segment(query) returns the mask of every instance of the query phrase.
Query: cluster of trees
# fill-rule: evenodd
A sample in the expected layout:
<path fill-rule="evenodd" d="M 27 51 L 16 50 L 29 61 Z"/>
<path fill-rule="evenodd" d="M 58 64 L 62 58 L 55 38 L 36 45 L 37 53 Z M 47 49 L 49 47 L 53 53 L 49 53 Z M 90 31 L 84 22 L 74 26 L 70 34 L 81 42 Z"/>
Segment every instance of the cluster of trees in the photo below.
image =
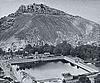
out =
<path fill-rule="evenodd" d="M 75 56 L 79 57 L 85 60 L 91 59 L 92 60 L 96 59 L 100 60 L 100 47 L 95 46 L 91 45 L 82 45 L 74 48 L 68 43 L 66 42 L 68 41 L 63 41 L 63 42 L 58 44 L 55 46 L 46 44 L 43 46 L 33 46 L 33 48 L 30 44 L 26 45 L 25 49 L 23 50 L 25 51 L 29 53 L 29 54 L 33 53 L 33 55 L 36 51 L 37 52 L 40 54 L 44 54 L 42 53 L 49 52 L 51 54 L 60 55 L 69 56 L 67 55 Z"/>
<path fill-rule="evenodd" d="M 29 53 L 33 53 L 33 55 L 36 51 L 37 52 L 40 54 L 44 54 L 42 53 L 49 52 L 50 54 L 61 55 L 65 55 L 63 56 L 68 55 L 70 55 L 70 52 L 72 48 L 72 46 L 65 41 L 62 42 L 64 43 L 61 43 L 55 46 L 46 44 L 43 46 L 33 46 L 33 48 L 30 44 L 26 45 L 26 46 L 24 50 L 25 51 L 27 51 Z"/>
<path fill-rule="evenodd" d="M 78 81 L 75 83 L 91 83 L 93 82 L 89 79 L 90 78 L 84 75 L 83 75 L 79 77 L 78 76 Z M 100 74 L 98 74 L 94 79 L 94 83 L 100 83 Z M 64 79 L 62 83 L 67 83 Z"/>
<path fill-rule="evenodd" d="M 1 18 L 0 19 L 0 32 L 9 28 L 12 26 L 13 26 L 14 22 L 14 19 L 10 18 L 12 19 L 10 19 L 5 16 Z"/>
<path fill-rule="evenodd" d="M 89 59 L 93 59 L 92 60 L 96 59 L 100 60 L 100 47 L 95 46 L 91 45 L 82 45 L 80 46 L 79 46 L 74 49 L 73 49 L 71 54 L 72 56 L 76 56 L 81 58 L 85 60 Z"/>
<path fill-rule="evenodd" d="M 91 82 L 89 78 L 85 76 L 81 76 L 78 81 L 77 83 L 91 83 Z M 100 74 L 98 74 L 94 79 L 94 83 L 100 83 Z"/>
<path fill-rule="evenodd" d="M 62 55 L 66 56 L 70 55 L 79 57 L 85 60 L 89 59 L 93 60 L 96 59 L 100 60 L 100 47 L 95 46 L 91 45 L 82 45 L 74 48 L 68 43 L 66 42 L 68 41 L 62 41 L 64 42 L 60 43 L 55 46 L 46 44 L 42 46 L 31 46 L 30 44 L 26 45 L 26 47 L 22 50 L 21 51 L 19 50 L 16 52 L 15 53 L 19 55 L 20 55 L 24 54 L 24 56 L 26 51 L 28 54 L 35 54 L 35 52 L 38 52 L 40 54 L 44 54 L 42 53 L 49 52 L 51 54 L 58 55 Z M 4 56 L 5 52 L 1 49 L 0 50 L 0 54 L 3 54 Z M 9 53 L 13 54 L 12 51 Z"/>
<path fill-rule="evenodd" d="M 79 79 L 77 83 L 91 83 L 90 79 L 89 78 L 85 76 L 81 76 L 80 78 L 79 76 Z"/>
<path fill-rule="evenodd" d="M 5 28 L 2 24 L 7 20 L 7 17 L 5 16 L 1 18 L 0 19 L 0 32 L 3 30 L 5 30 Z"/>
<path fill-rule="evenodd" d="M 84 75 L 79 77 L 77 82 L 75 83 L 92 83 L 91 80 L 86 76 Z M 100 74 L 98 74 L 94 79 L 94 83 L 100 83 Z M 64 79 L 63 82 L 63 83 L 67 83 Z"/>
<path fill-rule="evenodd" d="M 82 76 L 81 76 L 77 78 L 79 80 L 75 82 L 73 83 L 91 83 L 90 79 L 86 76 L 84 75 Z M 62 83 L 67 83 L 66 79 L 65 81 L 64 79 Z"/>

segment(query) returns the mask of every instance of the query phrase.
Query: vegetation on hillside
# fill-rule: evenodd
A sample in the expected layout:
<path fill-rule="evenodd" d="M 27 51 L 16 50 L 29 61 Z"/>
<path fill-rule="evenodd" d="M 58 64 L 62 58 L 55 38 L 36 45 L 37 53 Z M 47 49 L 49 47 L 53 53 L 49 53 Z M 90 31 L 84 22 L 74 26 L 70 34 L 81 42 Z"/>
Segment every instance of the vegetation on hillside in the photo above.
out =
<path fill-rule="evenodd" d="M 48 41 L 53 44 L 59 41 L 63 41 L 65 40 L 72 45 L 75 46 L 89 43 L 91 44 L 91 42 L 96 44 L 99 43 L 100 38 L 99 34 L 100 30 L 100 25 L 94 22 L 92 22 L 81 17 L 77 16 L 73 16 L 66 13 L 60 10 L 59 10 L 52 8 L 49 7 L 43 4 L 36 4 L 34 3 L 30 5 L 21 5 L 18 10 L 14 13 L 12 13 L 7 16 L 1 18 L 0 21 L 0 43 L 5 41 L 5 43 L 10 43 L 9 39 L 13 37 L 17 38 L 22 39 L 26 41 L 27 37 L 29 40 L 34 39 L 31 41 L 35 41 L 33 43 L 39 39 L 40 40 L 42 40 L 47 43 Z M 33 35 L 30 34 L 30 31 L 34 31 L 34 29 L 38 30 L 38 34 L 36 36 L 35 33 L 32 33 Z M 32 36 L 34 37 L 31 37 Z"/>

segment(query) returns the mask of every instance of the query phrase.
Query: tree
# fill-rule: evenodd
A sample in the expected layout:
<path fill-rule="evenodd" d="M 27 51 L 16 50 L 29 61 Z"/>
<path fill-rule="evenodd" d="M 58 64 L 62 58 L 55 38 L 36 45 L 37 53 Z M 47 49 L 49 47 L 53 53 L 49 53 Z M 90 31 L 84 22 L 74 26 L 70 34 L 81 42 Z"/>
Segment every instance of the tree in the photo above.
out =
<path fill-rule="evenodd" d="M 50 54 L 54 54 L 54 52 L 55 46 L 51 45 L 50 46 Z"/>
<path fill-rule="evenodd" d="M 45 53 L 46 52 L 50 52 L 50 46 L 47 44 L 46 43 L 43 47 L 43 52 Z"/>
<path fill-rule="evenodd" d="M 60 55 L 62 53 L 62 49 L 58 47 L 56 47 L 53 52 L 55 55 Z"/>
<path fill-rule="evenodd" d="M 73 47 L 70 51 L 70 56 L 71 54 L 74 58 L 76 56 L 76 52 L 74 48 Z"/>
<path fill-rule="evenodd" d="M 71 45 L 66 42 L 68 41 L 63 41 L 62 46 L 63 44 L 62 55 L 66 55 L 64 56 L 69 55 L 70 55 L 70 52 L 72 48 Z"/>
<path fill-rule="evenodd" d="M 88 77 L 84 76 L 80 76 L 82 77 L 79 77 L 78 83 L 91 83 L 91 82 Z"/>
<path fill-rule="evenodd" d="M 42 8 L 44 8 L 44 5 L 42 4 L 39 6 Z"/>
<path fill-rule="evenodd" d="M 61 54 L 65 56 L 70 55 L 70 50 L 71 52 L 72 46 L 71 45 L 66 42 L 68 41 L 63 41 L 63 42 L 57 45 L 56 46 L 56 47 L 54 51 L 55 54 Z"/>
<path fill-rule="evenodd" d="M 29 44 L 25 46 L 27 47 L 24 48 L 24 51 L 31 52 L 29 51 L 33 49 L 31 45 Z"/>
<path fill-rule="evenodd" d="M 85 60 L 88 59 L 92 59 L 92 60 L 98 57 L 99 55 L 99 51 L 98 47 L 89 45 L 83 45 L 76 47 L 73 51 L 73 55 L 76 56 L 77 56 Z"/>
<path fill-rule="evenodd" d="M 36 46 L 38 47 L 34 47 L 34 53 L 37 52 L 40 54 L 43 54 L 44 53 L 43 48 L 43 46 Z"/>
<path fill-rule="evenodd" d="M 66 83 L 65 78 L 64 80 L 63 78 L 62 83 Z"/>
<path fill-rule="evenodd" d="M 4 50 L 3 52 L 2 48 L 0 48 L 0 54 L 4 54 Z"/>

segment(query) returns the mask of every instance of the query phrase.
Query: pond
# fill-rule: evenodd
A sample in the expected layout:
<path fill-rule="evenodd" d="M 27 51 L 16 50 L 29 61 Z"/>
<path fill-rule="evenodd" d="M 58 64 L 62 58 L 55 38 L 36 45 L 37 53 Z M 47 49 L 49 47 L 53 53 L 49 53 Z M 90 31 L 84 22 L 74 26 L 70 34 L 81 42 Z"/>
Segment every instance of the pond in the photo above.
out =
<path fill-rule="evenodd" d="M 55 78 L 62 78 L 62 73 L 70 73 L 72 75 L 79 75 L 83 74 L 88 73 L 88 72 L 80 68 L 77 68 L 77 66 L 73 66 L 69 64 L 71 63 L 64 63 L 61 61 L 57 61 L 59 62 L 50 62 L 43 64 L 45 63 L 42 64 L 41 62 L 41 65 L 38 65 L 38 64 L 35 66 L 29 69 L 30 68 L 24 68 L 26 69 L 22 70 L 23 69 L 16 71 L 16 74 L 19 79 L 21 79 L 20 74 L 21 71 L 23 71 L 27 73 L 31 76 L 35 77 L 36 80 L 38 80 L 50 79 Z M 13 67 L 14 69 L 19 68 L 19 65 L 13 65 Z"/>

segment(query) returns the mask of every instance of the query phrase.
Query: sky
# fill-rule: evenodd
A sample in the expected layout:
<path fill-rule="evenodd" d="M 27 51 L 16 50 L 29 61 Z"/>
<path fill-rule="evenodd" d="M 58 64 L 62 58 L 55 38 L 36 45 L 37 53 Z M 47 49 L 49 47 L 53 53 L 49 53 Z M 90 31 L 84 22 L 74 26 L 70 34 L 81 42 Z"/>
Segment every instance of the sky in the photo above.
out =
<path fill-rule="evenodd" d="M 0 17 L 6 16 L 11 13 L 13 13 L 18 9 L 20 5 L 26 4 L 26 5 L 34 3 L 42 3 L 49 6 L 54 8 L 57 9 L 61 10 L 69 14 L 76 16 L 76 15 L 79 16 L 83 17 L 92 21 L 96 22 L 100 24 L 100 0 L 0 0 Z"/>

